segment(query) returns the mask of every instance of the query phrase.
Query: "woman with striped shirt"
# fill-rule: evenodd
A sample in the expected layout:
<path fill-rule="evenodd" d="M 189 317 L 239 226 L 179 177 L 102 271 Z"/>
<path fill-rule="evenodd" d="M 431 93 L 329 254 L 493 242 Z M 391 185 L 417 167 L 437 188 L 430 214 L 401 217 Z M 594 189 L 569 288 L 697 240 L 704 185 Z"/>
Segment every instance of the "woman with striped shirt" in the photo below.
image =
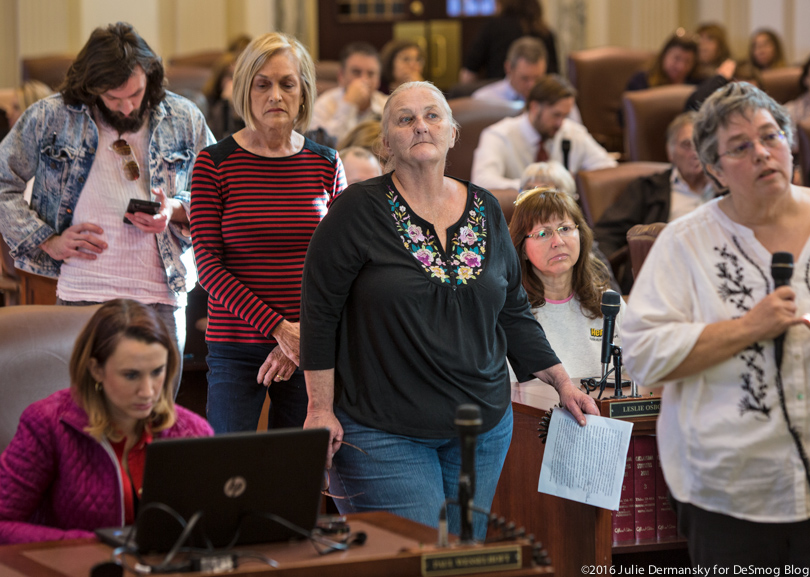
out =
<path fill-rule="evenodd" d="M 278 33 L 270 33 L 254 39 L 236 62 L 233 87 L 234 110 L 245 122 L 245 128 L 200 153 L 193 174 L 190 222 L 200 282 L 209 294 L 209 322 L 205 337 L 208 345 L 208 420 L 217 433 L 255 429 L 267 391 L 272 400 L 269 427 L 302 426 L 306 416 L 307 398 L 303 375 L 299 369 L 299 318 L 301 275 L 310 238 L 334 197 L 346 187 L 343 167 L 335 150 L 317 144 L 302 136 L 310 121 L 315 95 L 315 74 L 311 57 L 297 39 Z"/>

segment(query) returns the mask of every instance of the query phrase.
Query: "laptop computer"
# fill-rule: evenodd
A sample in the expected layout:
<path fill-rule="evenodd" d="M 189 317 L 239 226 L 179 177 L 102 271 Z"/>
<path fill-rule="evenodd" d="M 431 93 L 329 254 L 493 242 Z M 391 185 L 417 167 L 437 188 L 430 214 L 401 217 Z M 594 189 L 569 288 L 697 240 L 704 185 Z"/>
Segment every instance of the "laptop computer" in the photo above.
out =
<path fill-rule="evenodd" d="M 270 518 L 268 514 L 274 515 L 307 532 L 313 529 L 318 518 L 329 434 L 326 429 L 281 429 L 266 432 L 225 434 L 212 437 L 157 440 L 147 447 L 143 483 L 134 540 L 139 552 L 168 551 L 181 535 L 183 524 L 166 509 L 171 509 L 187 523 L 197 512 L 202 512 L 187 544 L 198 547 L 208 546 L 223 547 L 234 541 L 238 544 L 278 541 L 302 537 L 297 531 Z M 101 540 L 114 546 L 122 546 L 129 533 L 129 526 L 95 531 Z"/>

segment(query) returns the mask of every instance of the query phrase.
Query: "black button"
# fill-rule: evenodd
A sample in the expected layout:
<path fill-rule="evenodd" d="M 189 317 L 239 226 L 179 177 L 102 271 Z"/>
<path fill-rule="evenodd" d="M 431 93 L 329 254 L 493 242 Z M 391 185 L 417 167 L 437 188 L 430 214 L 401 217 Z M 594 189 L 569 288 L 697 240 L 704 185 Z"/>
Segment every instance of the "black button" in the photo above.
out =
<path fill-rule="evenodd" d="M 57 166 L 55 161 L 51 161 L 50 166 L 50 168 L 55 169 L 56 169 Z"/>
<path fill-rule="evenodd" d="M 81 175 L 78 179 L 78 180 L 80 183 L 84 183 L 85 182 L 85 178 L 82 176 Z"/>
<path fill-rule="evenodd" d="M 88 152 L 91 154 L 95 154 L 96 150 L 96 149 L 92 147 L 88 149 Z"/>

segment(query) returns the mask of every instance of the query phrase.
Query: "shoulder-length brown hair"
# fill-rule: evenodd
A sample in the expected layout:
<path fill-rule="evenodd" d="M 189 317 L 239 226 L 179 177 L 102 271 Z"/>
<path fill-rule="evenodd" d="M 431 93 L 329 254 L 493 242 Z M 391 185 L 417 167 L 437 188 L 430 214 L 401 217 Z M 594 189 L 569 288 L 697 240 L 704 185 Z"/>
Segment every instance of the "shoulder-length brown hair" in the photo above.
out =
<path fill-rule="evenodd" d="M 648 81 L 649 87 L 653 87 L 670 84 L 670 81 L 663 69 L 663 62 L 666 55 L 670 50 L 677 47 L 693 54 L 693 66 L 687 75 L 687 79 L 693 78 L 698 65 L 698 45 L 694 38 L 679 31 L 671 36 L 658 54 L 651 68 L 648 73 Z"/>
<path fill-rule="evenodd" d="M 580 254 L 573 268 L 572 289 L 579 302 L 584 315 L 592 319 L 601 317 L 601 298 L 604 291 L 610 288 L 608 271 L 605 265 L 592 255 L 593 234 L 586 222 L 582 211 L 572 196 L 554 189 L 540 187 L 523 193 L 517 202 L 509 227 L 511 238 L 520 259 L 523 286 L 532 307 L 541 307 L 545 305 L 544 286 L 525 253 L 526 236 L 540 223 L 547 222 L 555 217 L 564 219 L 570 217 L 578 227 L 580 238 Z"/>
<path fill-rule="evenodd" d="M 143 424 L 149 424 L 154 433 L 170 427 L 175 423 L 176 417 L 171 385 L 175 381 L 179 368 L 179 354 L 173 339 L 164 323 L 153 309 L 136 301 L 125 299 L 115 299 L 104 304 L 93 316 L 77 338 L 70 361 L 71 390 L 75 400 L 87 413 L 89 421 L 86 431 L 97 439 L 104 437 L 115 439 L 121 436 L 113 424 L 103 390 L 98 391 L 90 369 L 92 358 L 103 367 L 115 351 L 122 338 L 127 338 L 149 344 L 158 343 L 167 348 L 168 354 L 164 385 L 159 398 L 150 415 Z"/>
<path fill-rule="evenodd" d="M 101 94 L 126 84 L 138 65 L 145 71 L 147 81 L 144 103 L 146 108 L 154 108 L 165 98 L 164 81 L 164 70 L 161 58 L 156 55 L 130 24 L 120 22 L 103 28 L 96 28 L 68 70 L 66 77 L 59 90 L 67 104 L 93 106 Z"/>

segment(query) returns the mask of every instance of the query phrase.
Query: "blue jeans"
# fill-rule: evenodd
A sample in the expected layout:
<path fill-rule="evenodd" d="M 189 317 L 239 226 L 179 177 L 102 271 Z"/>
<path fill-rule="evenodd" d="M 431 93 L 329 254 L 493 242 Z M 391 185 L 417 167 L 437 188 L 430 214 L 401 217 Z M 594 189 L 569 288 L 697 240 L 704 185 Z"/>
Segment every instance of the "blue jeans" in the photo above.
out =
<path fill-rule="evenodd" d="M 271 402 L 268 424 L 268 428 L 302 427 L 306 417 L 308 400 L 303 372 L 298 368 L 288 381 L 273 382 L 268 388 L 256 381 L 259 369 L 276 344 L 224 343 L 208 341 L 207 362 L 209 369 L 207 374 L 208 382 L 207 419 L 216 433 L 244 431 L 256 431 L 266 394 L 270 396 Z"/>
<path fill-rule="evenodd" d="M 179 357 L 178 374 L 172 390 L 176 399 L 182 377 L 183 365 L 183 355 L 186 338 L 186 319 L 184 306 L 175 306 L 157 303 L 146 304 L 156 311 L 168 330 L 169 334 L 173 336 L 178 349 Z M 58 297 L 56 304 L 60 306 L 89 306 L 103 304 L 102 302 L 80 301 L 65 301 Z"/>
<path fill-rule="evenodd" d="M 432 527 L 437 527 L 440 510 L 446 499 L 457 499 L 461 459 L 459 438 L 435 439 L 401 436 L 365 426 L 350 418 L 345 412 L 336 407 L 336 414 L 343 428 L 345 441 L 362 449 L 366 454 L 344 444 L 334 456 L 330 476 L 330 493 L 336 496 L 335 502 L 341 514 L 370 511 L 387 511 Z M 501 420 L 493 429 L 478 436 L 475 456 L 476 486 L 474 504 L 486 510 L 490 508 L 511 439 L 513 419 L 511 405 Z M 457 505 L 449 505 L 447 512 L 449 531 L 455 534 L 460 533 L 460 512 Z M 488 518 L 477 513 L 474 517 L 474 537 L 480 541 L 486 536 Z"/>

